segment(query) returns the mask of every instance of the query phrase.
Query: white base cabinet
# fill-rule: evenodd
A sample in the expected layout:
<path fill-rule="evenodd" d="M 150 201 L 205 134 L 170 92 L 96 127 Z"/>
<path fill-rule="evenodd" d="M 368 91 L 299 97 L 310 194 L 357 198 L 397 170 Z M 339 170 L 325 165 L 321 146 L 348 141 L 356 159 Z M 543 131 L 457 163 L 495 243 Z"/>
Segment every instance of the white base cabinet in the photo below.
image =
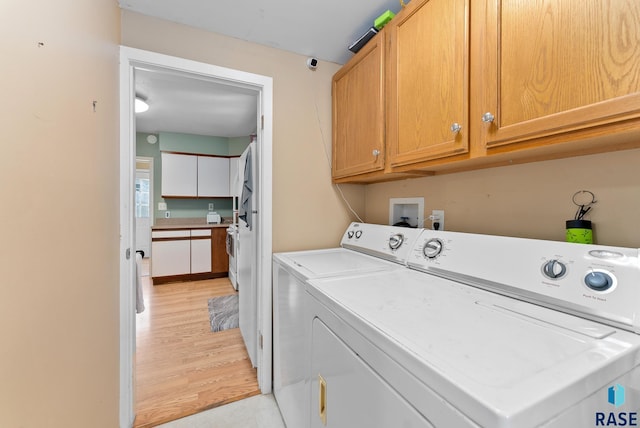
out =
<path fill-rule="evenodd" d="M 374 371 L 318 318 L 314 318 L 312 324 L 311 375 L 311 397 L 310 428 L 351 428 L 356 427 L 379 428 L 399 427 L 406 428 L 433 428 L 433 425 L 400 396 L 393 388 Z"/>
<path fill-rule="evenodd" d="M 169 276 L 186 274 L 190 273 L 191 267 L 190 230 L 181 230 L 179 231 L 156 231 L 152 232 L 152 258 L 151 262 L 152 270 L 152 276 Z"/>
<path fill-rule="evenodd" d="M 185 230 L 153 230 L 152 235 L 152 248 L 151 271 L 152 277 L 166 277 L 211 272 L 212 268 L 212 250 L 211 229 L 187 229 Z"/>
<path fill-rule="evenodd" d="M 203 230 L 191 230 L 191 273 L 198 273 L 211 272 L 212 268 L 212 263 L 211 229 L 207 229 Z"/>

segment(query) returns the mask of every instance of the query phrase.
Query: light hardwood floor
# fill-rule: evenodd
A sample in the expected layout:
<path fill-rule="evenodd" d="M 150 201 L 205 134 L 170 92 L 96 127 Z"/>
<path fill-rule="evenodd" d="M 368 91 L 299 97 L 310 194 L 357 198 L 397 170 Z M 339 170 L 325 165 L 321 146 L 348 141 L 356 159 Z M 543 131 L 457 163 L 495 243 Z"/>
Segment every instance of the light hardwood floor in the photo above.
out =
<path fill-rule="evenodd" d="M 135 428 L 150 427 L 251 396 L 259 394 L 255 370 L 251 365 L 239 329 L 232 329 L 214 333 L 210 331 L 207 302 L 209 298 L 236 293 L 227 278 L 152 286 L 150 276 L 143 276 L 143 284 L 146 310 L 136 316 L 137 327 L 136 380 L 136 413 Z"/>

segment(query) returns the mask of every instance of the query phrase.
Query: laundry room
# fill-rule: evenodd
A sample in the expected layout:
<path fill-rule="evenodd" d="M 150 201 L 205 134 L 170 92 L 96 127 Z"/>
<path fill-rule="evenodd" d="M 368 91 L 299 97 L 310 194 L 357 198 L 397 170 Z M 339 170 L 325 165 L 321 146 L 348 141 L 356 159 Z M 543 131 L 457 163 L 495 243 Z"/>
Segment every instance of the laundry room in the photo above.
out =
<path fill-rule="evenodd" d="M 640 10 L 634 1 L 370 0 L 351 2 L 243 2 L 95 0 L 89 4 L 67 1 L 36 5 L 11 1 L 0 18 L 4 31 L 4 154 L 0 160 L 0 192 L 4 203 L 2 253 L 3 293 L 0 328 L 6 343 L 0 356 L 0 427 L 174 428 L 204 426 L 275 428 L 499 427 L 503 428 L 633 426 L 640 411 L 640 250 L 640 177 Z M 196 114 L 175 97 L 160 124 L 147 127 L 135 104 L 143 101 L 152 115 L 161 104 L 145 82 L 149 76 L 165 76 L 158 88 L 170 89 L 172 76 L 190 79 L 207 110 L 234 112 L 233 97 L 248 94 L 251 126 L 229 132 L 167 127 L 171 120 Z M 234 89 L 214 100 L 209 85 Z M 394 212 L 394 203 L 421 207 Z M 216 125 L 234 125 L 228 116 Z"/>

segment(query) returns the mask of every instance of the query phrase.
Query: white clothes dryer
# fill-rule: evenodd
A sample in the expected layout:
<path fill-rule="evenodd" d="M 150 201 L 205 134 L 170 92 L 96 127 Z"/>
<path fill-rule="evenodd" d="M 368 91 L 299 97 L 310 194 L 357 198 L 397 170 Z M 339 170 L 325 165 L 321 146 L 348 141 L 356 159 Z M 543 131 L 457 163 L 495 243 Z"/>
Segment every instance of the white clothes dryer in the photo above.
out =
<path fill-rule="evenodd" d="M 308 379 L 309 343 L 308 339 L 309 329 L 304 322 L 307 311 L 305 301 L 305 284 L 308 279 L 349 275 L 366 272 L 379 272 L 406 269 L 406 259 L 422 229 L 409 228 L 360 223 L 351 223 L 341 239 L 341 247 L 326 249 L 280 253 L 273 255 L 274 345 L 274 393 L 285 423 L 288 428 L 298 428 L 305 427 L 308 420 Z"/>

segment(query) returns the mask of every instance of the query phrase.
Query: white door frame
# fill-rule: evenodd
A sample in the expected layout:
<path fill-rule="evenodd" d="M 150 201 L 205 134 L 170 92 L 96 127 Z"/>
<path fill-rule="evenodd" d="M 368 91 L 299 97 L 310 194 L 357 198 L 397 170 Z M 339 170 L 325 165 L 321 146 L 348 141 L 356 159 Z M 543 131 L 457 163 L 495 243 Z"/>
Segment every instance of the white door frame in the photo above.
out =
<path fill-rule="evenodd" d="M 133 213 L 133 182 L 135 170 L 135 118 L 133 110 L 133 102 L 135 94 L 134 69 L 141 66 L 148 66 L 211 80 L 228 85 L 255 89 L 261 102 L 257 123 L 262 123 L 262 130 L 258 125 L 259 144 L 257 155 L 260 189 L 257 203 L 259 230 L 257 241 L 258 332 L 263 336 L 263 349 L 258 348 L 258 382 L 262 393 L 270 393 L 272 386 L 272 286 L 271 282 L 272 236 L 272 139 L 273 107 L 273 79 L 269 77 L 138 49 L 120 46 L 120 220 L 121 224 L 120 315 L 120 428 L 131 428 L 135 417 L 134 408 L 135 305 L 135 280 L 134 257 L 126 259 L 125 254 L 128 247 L 133 252 L 134 244 Z"/>

